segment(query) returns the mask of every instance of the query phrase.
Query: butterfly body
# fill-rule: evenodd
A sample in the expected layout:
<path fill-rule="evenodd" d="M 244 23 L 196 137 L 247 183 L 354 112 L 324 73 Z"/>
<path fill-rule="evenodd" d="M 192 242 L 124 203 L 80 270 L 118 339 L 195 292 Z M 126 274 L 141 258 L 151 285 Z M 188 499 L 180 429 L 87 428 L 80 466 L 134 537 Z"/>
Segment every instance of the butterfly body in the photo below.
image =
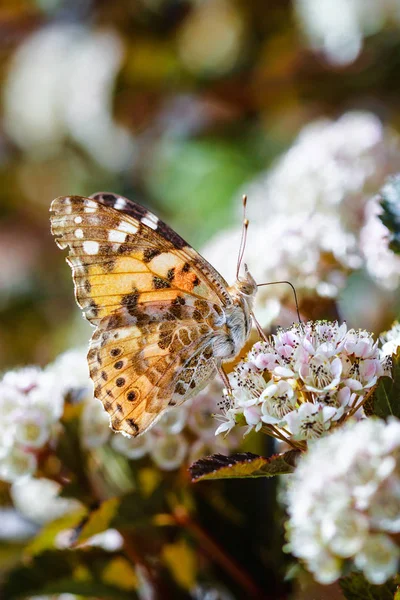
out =
<path fill-rule="evenodd" d="M 258 287 L 249 273 L 230 287 L 211 265 L 170 228 L 142 206 L 114 194 L 100 193 L 88 198 L 77 196 L 56 198 L 52 204 L 52 231 L 59 246 L 70 250 L 68 260 L 73 272 L 76 298 L 86 317 L 96 328 L 91 339 L 88 360 L 95 396 L 100 399 L 110 415 L 113 429 L 129 435 L 141 435 L 169 408 L 180 404 L 200 391 L 215 375 L 224 361 L 232 359 L 239 353 L 250 334 L 252 305 Z"/>

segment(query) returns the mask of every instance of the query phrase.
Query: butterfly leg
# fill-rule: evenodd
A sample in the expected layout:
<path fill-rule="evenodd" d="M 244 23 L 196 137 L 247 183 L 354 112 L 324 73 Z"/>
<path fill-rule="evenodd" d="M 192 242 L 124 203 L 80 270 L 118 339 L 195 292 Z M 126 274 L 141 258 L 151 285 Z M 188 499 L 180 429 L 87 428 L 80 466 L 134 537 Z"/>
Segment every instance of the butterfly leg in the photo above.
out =
<path fill-rule="evenodd" d="M 232 389 L 227 375 L 222 366 L 223 365 L 218 365 L 217 368 L 220 376 L 227 391 L 229 396 L 233 395 L 232 394 Z"/>
<path fill-rule="evenodd" d="M 268 341 L 268 339 L 262 328 L 260 324 L 256 318 L 253 311 L 252 313 L 251 311 L 251 315 L 253 319 L 255 325 L 260 336 L 262 340 L 267 341 Z"/>

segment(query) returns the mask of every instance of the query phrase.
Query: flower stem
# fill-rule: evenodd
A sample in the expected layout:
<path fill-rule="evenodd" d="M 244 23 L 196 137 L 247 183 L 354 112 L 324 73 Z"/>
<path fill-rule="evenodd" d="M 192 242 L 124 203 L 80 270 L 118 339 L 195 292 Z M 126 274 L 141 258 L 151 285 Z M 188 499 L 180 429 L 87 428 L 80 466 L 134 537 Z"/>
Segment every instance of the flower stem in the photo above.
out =
<path fill-rule="evenodd" d="M 207 531 L 206 531 L 197 523 L 193 521 L 185 508 L 180 505 L 174 509 L 173 514 L 176 524 L 188 530 L 197 540 L 200 546 L 203 550 L 211 559 L 222 567 L 246 592 L 246 598 L 252 598 L 260 600 L 278 600 L 269 596 L 262 590 L 258 587 L 243 567 L 224 551 L 210 535 Z"/>
<path fill-rule="evenodd" d="M 119 530 L 124 542 L 123 549 L 126 556 L 134 567 L 139 567 L 144 575 L 144 576 L 148 583 L 152 588 L 155 594 L 155 598 L 168 600 L 170 597 L 165 587 L 157 576 L 154 570 L 150 566 L 144 558 L 138 551 L 136 547 L 135 541 L 131 533 L 129 533 Z"/>
<path fill-rule="evenodd" d="M 377 386 L 375 384 L 362 399 L 358 404 L 355 404 L 349 412 L 349 413 L 345 414 L 344 417 L 343 421 L 348 419 L 352 417 L 365 403 L 371 396 L 374 392 Z"/>

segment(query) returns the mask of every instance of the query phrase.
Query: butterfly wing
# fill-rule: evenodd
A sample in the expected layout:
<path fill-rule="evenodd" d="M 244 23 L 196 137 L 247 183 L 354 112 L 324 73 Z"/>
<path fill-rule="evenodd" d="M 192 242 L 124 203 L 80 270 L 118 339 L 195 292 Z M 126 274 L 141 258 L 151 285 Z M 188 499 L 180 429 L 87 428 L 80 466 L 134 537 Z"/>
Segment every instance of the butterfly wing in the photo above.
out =
<path fill-rule="evenodd" d="M 213 333 L 212 328 L 204 321 L 200 323 L 190 319 L 158 322 L 151 321 L 145 325 L 138 325 L 125 308 L 103 319 L 92 338 L 88 358 L 95 396 L 101 400 L 109 414 L 113 429 L 133 436 L 141 434 L 148 429 L 167 408 L 180 404 L 200 389 L 214 373 L 216 368 L 213 360 L 209 360 L 212 355 L 211 341 Z"/>
<path fill-rule="evenodd" d="M 203 258 L 157 217 L 136 203 L 112 194 L 98 194 L 91 198 L 77 196 L 57 198 L 52 204 L 52 231 L 59 246 L 70 250 L 68 260 L 73 272 L 77 302 L 90 322 L 97 327 L 92 339 L 88 357 L 91 375 L 95 385 L 95 393 L 110 413 L 114 429 L 133 435 L 143 433 L 168 406 L 180 403 L 198 391 L 212 375 L 216 367 L 212 354 L 211 342 L 225 306 L 232 302 L 225 281 Z"/>
<path fill-rule="evenodd" d="M 110 194 L 101 194 L 109 201 L 113 197 L 114 205 L 104 204 L 99 200 L 77 196 L 56 198 L 52 204 L 52 232 L 60 248 L 69 247 L 70 252 L 67 260 L 73 271 L 76 298 L 86 317 L 92 324 L 97 325 L 101 319 L 123 306 L 132 306 L 138 303 L 144 304 L 162 301 L 168 303 L 175 299 L 177 291 L 213 303 L 227 305 L 232 301 L 227 291 L 227 284 L 214 268 L 166 225 L 150 212 L 133 202 Z M 122 201 L 129 207 L 130 213 L 121 212 Z"/>

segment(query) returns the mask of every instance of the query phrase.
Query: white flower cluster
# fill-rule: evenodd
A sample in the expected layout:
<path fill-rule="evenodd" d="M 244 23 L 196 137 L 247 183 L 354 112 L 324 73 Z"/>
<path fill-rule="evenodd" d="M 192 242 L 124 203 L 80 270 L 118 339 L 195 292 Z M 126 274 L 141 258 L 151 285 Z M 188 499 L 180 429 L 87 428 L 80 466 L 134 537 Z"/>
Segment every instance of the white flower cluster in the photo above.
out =
<path fill-rule="evenodd" d="M 367 271 L 376 282 L 382 287 L 388 290 L 396 290 L 400 284 L 400 257 L 389 249 L 389 233 L 387 228 L 380 220 L 379 215 L 383 212 L 377 198 L 373 198 L 367 204 L 365 210 L 365 222 L 360 232 L 360 250 L 365 267 Z"/>
<path fill-rule="evenodd" d="M 227 453 L 240 443 L 237 439 L 224 440 L 215 438 L 215 422 L 213 415 L 217 409 L 217 399 L 222 389 L 215 389 L 216 383 L 190 401 L 186 402 L 183 406 L 175 408 L 168 412 L 146 433 L 136 438 L 129 438 L 118 433 L 113 433 L 109 426 L 109 417 L 98 400 L 91 397 L 87 399 L 83 412 L 82 421 L 82 438 L 84 445 L 88 448 L 95 448 L 109 442 L 116 451 L 133 460 L 148 456 L 161 470 L 174 470 L 180 467 L 185 461 L 190 463 L 205 455 L 217 452 Z"/>
<path fill-rule="evenodd" d="M 243 189 L 248 196 L 248 213 L 250 227 L 245 256 L 249 269 L 258 282 L 289 280 L 295 285 L 301 299 L 306 296 L 335 297 L 344 286 L 348 273 L 365 265 L 369 273 L 379 284 L 392 289 L 400 283 L 400 259 L 388 251 L 385 229 L 378 219 L 378 202 L 376 198 L 367 206 L 369 199 L 378 192 L 388 175 L 400 170 L 399 140 L 397 134 L 385 127 L 375 115 L 365 112 L 348 112 L 336 121 L 318 120 L 304 127 L 291 148 L 280 158 L 272 169 L 263 174 Z M 203 254 L 230 282 L 235 276 L 236 260 L 240 237 L 239 228 L 220 234 L 203 249 Z M 288 286 L 260 287 L 256 300 L 256 314 L 264 326 L 277 316 L 281 302 L 292 296 Z M 377 257 L 376 245 L 379 241 L 380 251 Z M 371 240 L 371 228 L 376 232 Z"/>
<path fill-rule="evenodd" d="M 400 324 L 397 320 L 392 326 L 390 330 L 381 334 L 382 349 L 382 353 L 386 356 L 390 356 L 396 353 L 400 345 Z"/>
<path fill-rule="evenodd" d="M 382 354 L 371 334 L 363 330 L 348 330 L 345 323 L 339 326 L 337 322 L 316 321 L 295 325 L 288 329 L 281 329 L 266 342 L 257 342 L 247 356 L 230 375 L 231 392 L 226 391 L 227 406 L 225 414 L 218 417 L 223 421 L 215 434 L 229 431 L 238 423 L 247 424 L 248 429 L 263 430 L 280 439 L 296 443 L 319 437 L 336 423 L 352 416 L 359 418 L 363 416 L 362 406 L 368 394 L 382 375 L 389 374 L 389 361 Z"/>
<path fill-rule="evenodd" d="M 340 65 L 352 63 L 358 56 L 362 49 L 364 37 L 378 33 L 387 23 L 400 27 L 400 8 L 398 0 L 381 0 L 377 2 L 373 0 L 295 0 L 295 11 L 301 27 L 311 47 L 315 50 L 323 52 L 329 62 Z"/>
<path fill-rule="evenodd" d="M 215 422 L 213 415 L 216 411 L 221 389 L 216 382 L 191 401 L 166 413 L 150 431 L 137 438 L 128 438 L 112 432 L 108 414 L 98 400 L 93 397 L 93 384 L 89 377 L 85 349 L 67 351 L 44 370 L 34 367 L 7 372 L 0 383 L 0 420 L 2 427 L 0 435 L 0 480 L 17 481 L 23 476 L 34 475 L 37 468 L 41 450 L 54 438 L 61 429 L 59 421 L 63 413 L 65 399 L 71 394 L 73 402 L 83 402 L 80 425 L 83 446 L 90 450 L 108 443 L 118 452 L 130 459 L 138 459 L 148 455 L 157 466 L 164 471 L 178 469 L 185 461 L 191 462 L 208 453 L 219 452 L 226 453 L 239 445 L 239 439 L 233 437 L 229 440 L 215 439 Z"/>
<path fill-rule="evenodd" d="M 397 573 L 400 550 L 396 542 L 400 528 L 400 422 L 392 417 L 387 423 L 372 418 L 349 424 L 321 439 L 314 441 L 301 459 L 289 483 L 287 498 L 289 518 L 287 529 L 289 544 L 288 549 L 303 561 L 319 582 L 326 584 L 333 582 L 340 576 L 345 561 L 351 561 L 372 584 L 381 584 Z"/>
<path fill-rule="evenodd" d="M 64 391 L 57 378 L 50 367 L 44 370 L 37 367 L 28 367 L 7 372 L 0 382 L 0 479 L 7 481 L 14 481 L 23 476 L 33 474 L 37 467 L 37 458 L 39 453 L 50 440 L 54 433 L 63 410 Z"/>
<path fill-rule="evenodd" d="M 123 43 L 117 32 L 111 29 L 94 30 L 74 24 L 58 23 L 37 29 L 19 45 L 11 61 L 4 88 L 4 126 L 9 136 L 24 151 L 42 156 L 50 154 L 69 137 L 84 148 L 98 163 L 112 171 L 118 171 L 130 165 L 134 151 L 134 142 L 128 130 L 116 123 L 111 112 L 113 90 L 124 54 Z M 90 99 L 84 89 L 91 89 Z"/>

